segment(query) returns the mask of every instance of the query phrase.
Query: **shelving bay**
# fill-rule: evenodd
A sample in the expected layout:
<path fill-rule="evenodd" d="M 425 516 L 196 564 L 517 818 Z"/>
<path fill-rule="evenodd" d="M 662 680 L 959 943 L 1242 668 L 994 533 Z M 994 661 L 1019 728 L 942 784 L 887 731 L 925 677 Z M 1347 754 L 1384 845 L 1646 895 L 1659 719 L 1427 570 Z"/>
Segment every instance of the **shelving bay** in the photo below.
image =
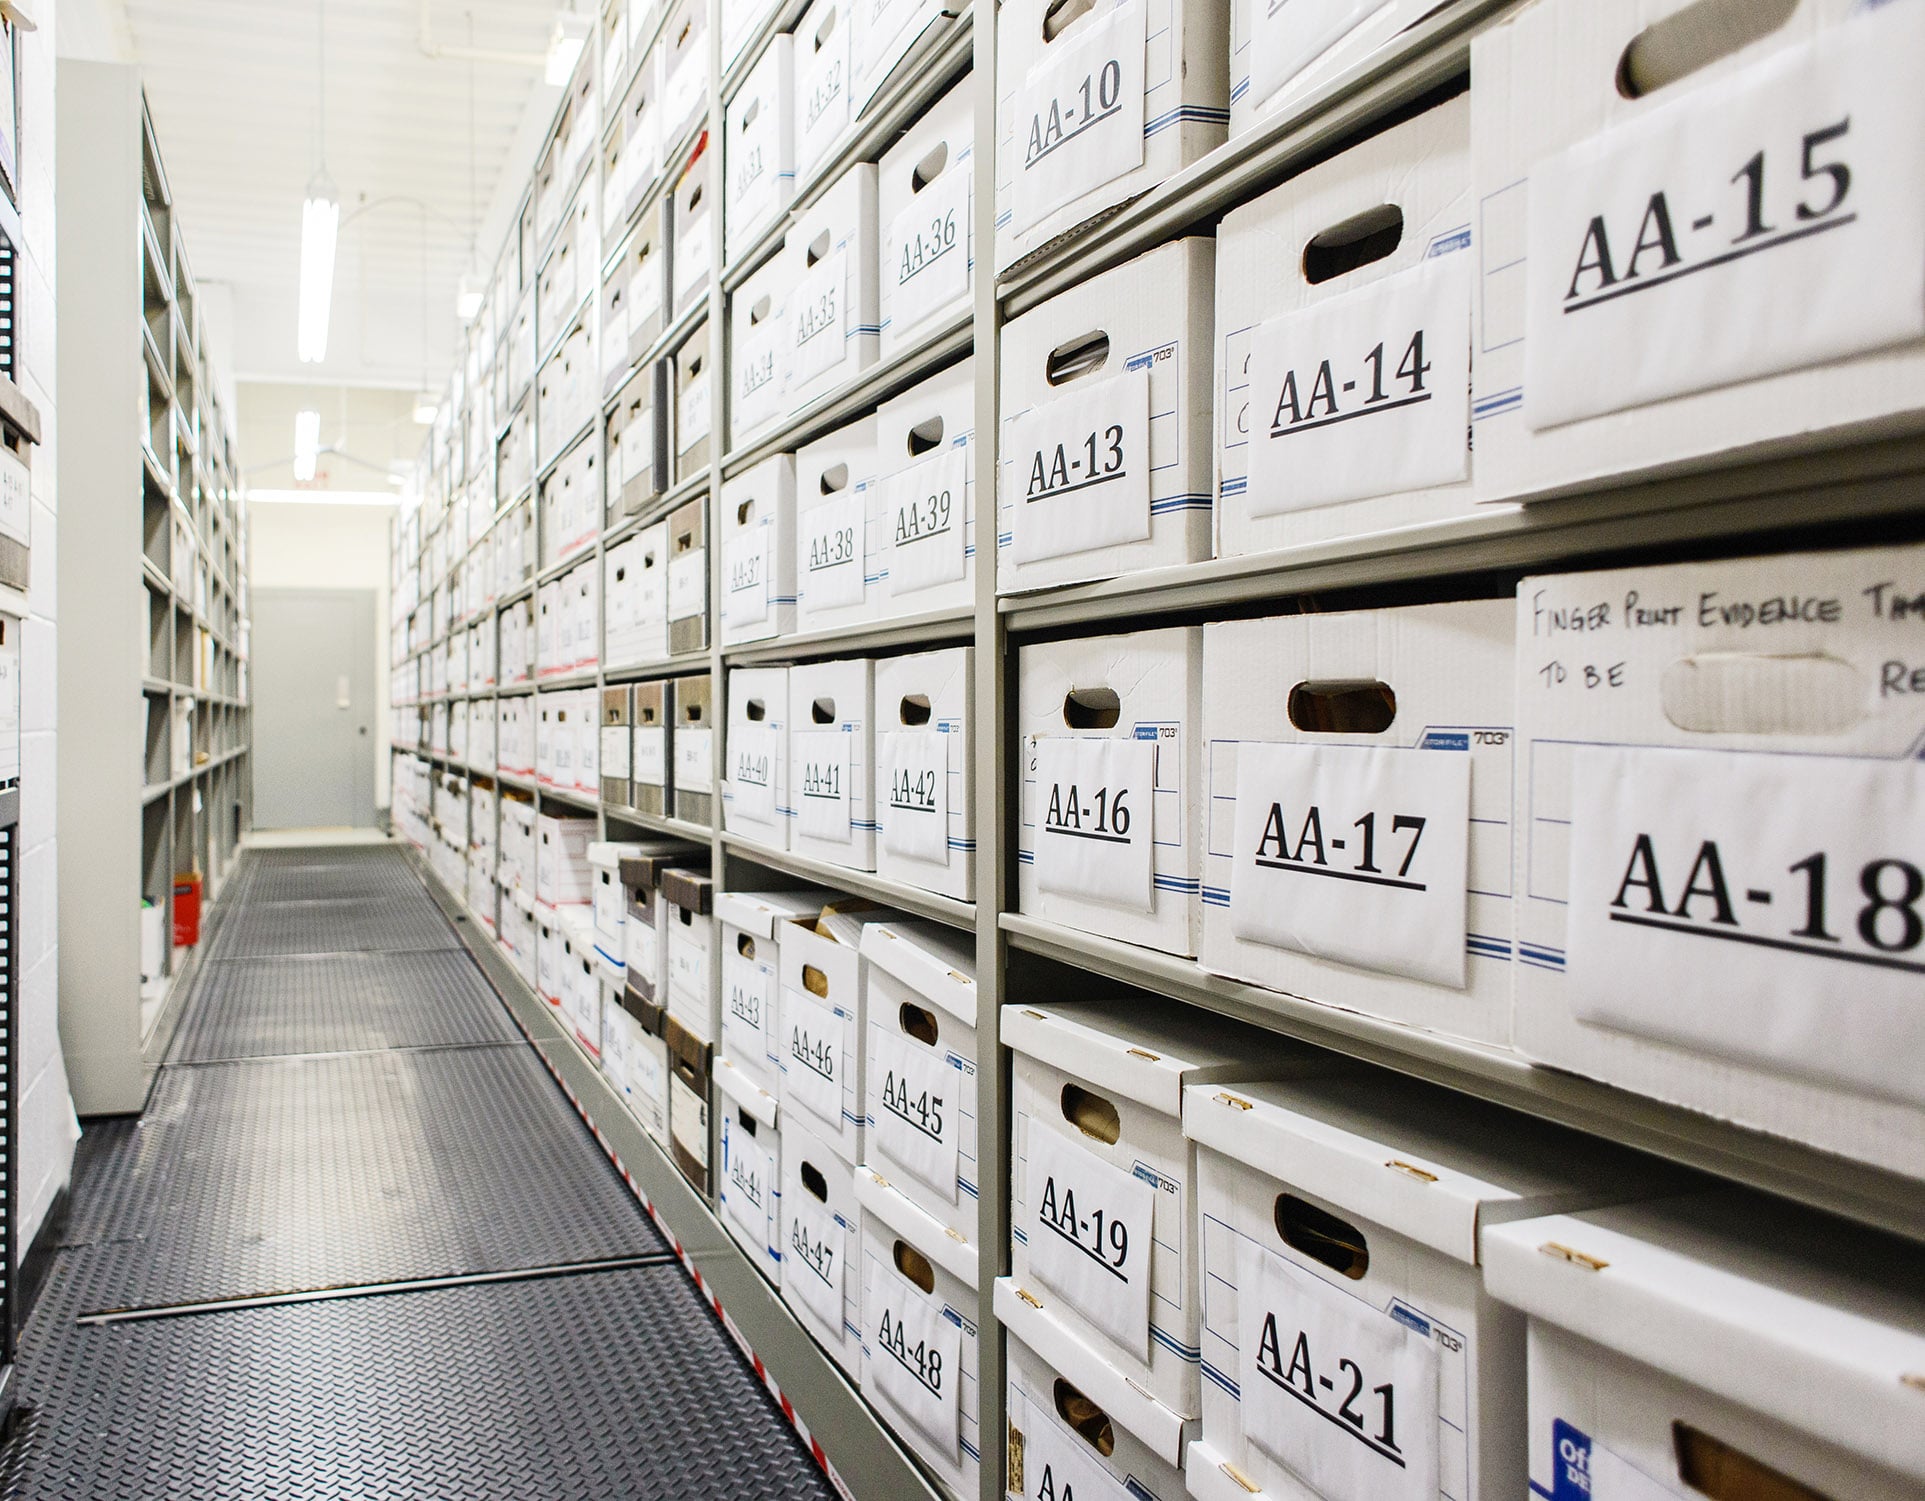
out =
<path fill-rule="evenodd" d="M 762 845 L 708 823 L 642 812 L 495 773 L 485 765 L 402 747 L 433 767 L 526 789 L 537 802 L 596 812 L 603 838 L 669 834 L 709 847 L 719 890 L 811 881 L 877 900 L 972 935 L 978 956 L 977 1036 L 1000 1062 L 999 1011 L 1006 1000 L 1121 989 L 1209 1011 L 1913 1239 L 1925 1239 L 1925 1208 L 1911 1180 L 1526 1061 L 1520 1055 L 1225 981 L 1190 961 L 1045 922 L 1015 910 L 1015 653 L 1024 644 L 1082 633 L 1271 613 L 1503 595 L 1527 572 L 1925 535 L 1925 440 L 1898 436 L 1768 460 L 1681 465 L 1662 478 L 1516 502 L 1353 540 L 1174 566 L 1033 593 L 1000 594 L 990 551 L 979 559 L 974 606 L 724 647 L 720 642 L 721 550 L 709 531 L 709 647 L 643 666 L 566 675 L 552 686 L 600 687 L 708 670 L 719 710 L 729 669 L 951 645 L 974 646 L 974 803 L 978 901 L 969 904 Z M 642 355 L 609 381 L 589 438 L 607 459 L 616 434 L 617 392 L 704 329 L 716 411 L 710 459 L 629 512 L 611 495 L 592 544 L 559 560 L 533 545 L 517 582 L 452 626 L 488 625 L 585 559 L 598 568 L 611 547 L 770 455 L 791 451 L 973 350 L 978 354 L 973 478 L 984 506 L 996 495 L 999 392 L 994 351 L 1001 325 L 1083 279 L 1184 233 L 1211 233 L 1224 214 L 1383 126 L 1465 87 L 1473 38 L 1519 11 L 1515 0 L 1463 0 L 1433 12 L 1360 62 L 1103 219 L 991 277 L 994 200 L 979 172 L 973 225 L 979 252 L 973 307 L 744 443 L 726 443 L 729 298 L 773 252 L 788 215 L 725 262 L 720 234 L 710 241 L 707 292 L 668 318 Z M 718 1228 L 716 1200 L 693 1191 L 504 962 L 489 965 L 497 984 L 642 1193 L 684 1241 L 727 1312 L 856 1495 L 942 1494 Z M 463 466 L 477 446 L 453 431 L 437 433 L 418 536 L 397 535 L 397 597 L 432 595 L 439 578 L 411 572 L 470 485 L 486 488 L 485 532 L 467 522 L 466 558 L 538 496 L 562 449 L 494 506 L 496 444 L 534 411 L 538 359 L 510 383 L 508 343 L 527 316 L 532 348 L 554 350 L 577 322 L 600 317 L 593 292 L 572 306 L 553 341 L 534 317 L 539 273 L 558 240 L 536 247 L 530 198 L 464 375 L 488 399 L 464 406 L 459 388 L 442 409 L 483 423 L 487 472 Z M 894 81 L 835 155 L 837 164 L 874 159 L 963 71 L 994 77 L 995 16 L 966 5 L 918 73 Z M 977 1326 L 994 1332 L 993 1276 L 1008 1266 L 1008 1068 L 977 1070 L 981 1171 L 976 1243 L 983 1256 Z M 711 37 L 709 142 L 719 141 L 725 104 L 772 37 L 797 23 L 803 8 L 784 0 L 729 67 Z M 1001 1341 L 983 1339 L 979 1387 L 984 1434 L 1004 1430 Z M 552 685 L 536 682 L 421 696 L 397 706 L 404 716 L 463 699 L 488 703 Z M 450 639 L 449 621 L 415 631 L 406 607 L 397 618 L 397 667 Z M 975 161 L 994 161 L 994 89 L 977 98 Z M 984 1444 L 981 1497 L 1004 1494 L 999 1443 Z M 634 223 L 671 190 L 681 163 L 672 160 L 635 205 Z M 709 191 L 721 197 L 720 153 L 706 152 Z M 790 206 L 800 212 L 835 174 L 827 171 Z M 718 734 L 713 774 L 719 788 L 725 768 Z"/>
<path fill-rule="evenodd" d="M 174 998 L 198 951 L 173 944 L 176 876 L 199 874 L 203 912 L 221 896 L 251 808 L 248 654 L 247 517 L 231 429 L 209 365 L 206 324 L 153 126 L 132 67 L 62 61 L 59 96 L 65 140 L 59 194 L 65 276 L 59 307 L 62 372 L 99 396 L 70 410 L 63 426 L 63 519 L 95 545 L 65 548 L 58 563 L 67 595 L 89 606 L 63 623 L 61 655 L 60 815 L 64 832 L 100 851 L 111 880 L 85 861 L 68 861 L 62 870 L 63 1017 L 76 1102 L 83 1113 L 137 1110 L 169 1036 Z M 142 985 L 142 903 L 158 916 L 161 973 Z M 101 570 L 114 562 L 136 569 L 136 588 L 102 591 Z M 123 246 L 136 245 L 138 276 L 129 278 Z M 131 431 L 115 413 L 140 413 Z"/>

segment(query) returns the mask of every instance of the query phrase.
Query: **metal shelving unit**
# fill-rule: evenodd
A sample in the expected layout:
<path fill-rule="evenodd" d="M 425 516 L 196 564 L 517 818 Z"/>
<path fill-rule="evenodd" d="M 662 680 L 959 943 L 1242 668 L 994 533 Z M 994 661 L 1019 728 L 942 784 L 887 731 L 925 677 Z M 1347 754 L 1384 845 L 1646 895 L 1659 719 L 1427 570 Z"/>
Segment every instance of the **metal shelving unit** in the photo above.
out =
<path fill-rule="evenodd" d="M 60 655 L 59 817 L 63 832 L 91 855 L 61 869 L 61 1027 L 76 1105 L 82 1115 L 139 1110 L 198 950 L 171 945 L 176 875 L 199 873 L 204 911 L 219 899 L 251 811 L 246 516 L 230 430 L 209 370 L 206 332 L 155 136 L 133 67 L 60 61 L 57 207 L 64 274 L 57 296 L 60 376 L 91 397 L 68 406 L 62 428 L 63 521 L 93 545 L 62 550 L 59 585 L 87 606 L 63 621 Z M 164 973 L 142 988 L 140 923 L 143 899 L 160 913 Z M 103 590 L 101 577 L 128 558 L 138 586 Z M 147 269 L 128 275 L 129 248 Z"/>
<path fill-rule="evenodd" d="M 1364 538 L 1215 560 L 1027 594 L 998 596 L 994 547 L 979 551 L 974 607 L 721 646 L 722 559 L 711 507 L 709 648 L 648 664 L 468 693 L 485 702 L 567 684 L 600 686 L 708 671 L 719 731 L 729 668 L 971 643 L 978 902 L 966 904 L 757 844 L 712 824 L 649 814 L 500 775 L 496 782 L 577 811 L 594 807 L 604 838 L 670 834 L 708 847 L 721 886 L 806 880 L 877 900 L 974 934 L 977 955 L 979 1176 L 981 1501 L 1003 1496 L 1004 1372 L 992 1283 L 1008 1263 L 1008 1055 L 999 1046 L 1000 1007 L 1010 997 L 1123 987 L 1217 1013 L 1860 1222 L 1925 1241 L 1925 1204 L 1912 1181 L 1525 1061 L 1517 1055 L 1224 980 L 1183 959 L 1044 923 L 1015 911 L 1015 648 L 1042 637 L 1286 609 L 1313 597 L 1319 609 L 1502 595 L 1527 571 L 1925 533 L 1925 438 L 1704 466 L 1563 501 L 1548 496 Z M 654 339 L 648 357 L 605 385 L 597 431 L 606 456 L 614 395 L 651 362 L 679 349 L 704 322 L 714 410 L 712 462 L 659 492 L 639 514 L 611 518 L 593 545 L 541 572 L 555 578 L 770 455 L 794 449 L 971 352 L 977 353 L 973 475 L 980 522 L 994 522 L 999 424 L 997 341 L 1002 323 L 1085 278 L 1184 233 L 1212 233 L 1223 214 L 1394 119 L 1464 86 L 1472 38 L 1514 12 L 1519 0 L 1457 0 L 1406 30 L 1350 70 L 1114 212 L 993 277 L 995 89 L 977 90 L 974 306 L 747 443 L 727 448 L 727 297 L 772 254 L 783 230 L 773 227 L 724 265 L 720 232 L 711 235 L 709 290 Z M 492 949 L 490 968 L 553 1067 L 652 1205 L 689 1245 L 730 1316 L 858 1495 L 935 1496 L 945 1489 L 904 1462 L 897 1442 L 728 1241 L 715 1233 L 714 1202 L 690 1188 Z M 876 159 L 916 115 L 968 70 L 993 79 L 996 7 L 967 4 L 944 39 L 881 94 L 790 213 L 806 208 L 848 163 Z M 719 36 L 711 34 L 708 190 L 721 198 L 722 107 L 773 35 L 799 20 L 801 0 L 782 0 L 724 75 Z M 504 410 L 531 411 L 529 395 L 496 382 L 517 310 L 533 300 L 536 265 L 512 242 L 501 274 L 500 351 L 478 348 L 470 367 Z M 445 516 L 466 475 L 448 461 L 430 464 L 429 508 Z M 474 617 L 492 623 L 534 590 L 522 581 Z M 436 768 L 483 777 L 481 768 L 421 753 Z M 714 776 L 723 785 L 723 736 L 716 734 Z M 672 180 L 695 136 L 662 169 Z M 572 319 L 600 317 L 598 299 Z M 719 1037 L 720 989 L 710 1002 Z"/>

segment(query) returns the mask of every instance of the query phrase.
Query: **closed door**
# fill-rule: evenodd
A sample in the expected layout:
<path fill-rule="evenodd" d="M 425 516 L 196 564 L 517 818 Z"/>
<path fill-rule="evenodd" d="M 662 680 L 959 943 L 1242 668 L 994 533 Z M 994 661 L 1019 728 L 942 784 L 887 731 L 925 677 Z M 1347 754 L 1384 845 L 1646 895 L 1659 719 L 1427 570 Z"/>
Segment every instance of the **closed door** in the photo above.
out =
<path fill-rule="evenodd" d="M 252 642 L 255 826 L 262 829 L 375 826 L 375 642 L 376 592 L 367 590 L 260 589 L 254 592 Z"/>

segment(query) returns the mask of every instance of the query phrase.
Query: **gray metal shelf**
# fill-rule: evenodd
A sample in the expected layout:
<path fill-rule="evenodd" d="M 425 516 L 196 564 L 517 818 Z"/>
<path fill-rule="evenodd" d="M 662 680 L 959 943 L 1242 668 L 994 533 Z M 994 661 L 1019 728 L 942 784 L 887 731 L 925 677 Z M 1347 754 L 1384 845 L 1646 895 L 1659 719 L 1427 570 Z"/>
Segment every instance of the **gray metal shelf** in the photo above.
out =
<path fill-rule="evenodd" d="M 899 908 L 908 913 L 962 929 L 974 930 L 977 920 L 977 905 L 955 900 L 865 872 L 775 849 L 743 836 L 725 831 L 719 836 L 721 847 L 732 859 L 772 869 Z"/>
<path fill-rule="evenodd" d="M 1516 1052 L 1416 1029 L 1209 974 L 1196 962 L 1041 921 L 1018 913 L 1003 913 L 999 921 L 1013 948 L 1283 1034 L 1593 1135 L 1602 1136 L 1687 1167 L 1728 1178 L 1916 1239 L 1925 1239 L 1925 1196 L 1916 1182 L 1788 1141 L 1528 1061 Z"/>
<path fill-rule="evenodd" d="M 968 643 L 974 631 L 974 613 L 972 609 L 958 608 L 897 617 L 809 633 L 802 633 L 725 646 L 722 653 L 726 666 L 741 666 L 784 662 L 819 656 L 884 652 L 900 647 Z"/>

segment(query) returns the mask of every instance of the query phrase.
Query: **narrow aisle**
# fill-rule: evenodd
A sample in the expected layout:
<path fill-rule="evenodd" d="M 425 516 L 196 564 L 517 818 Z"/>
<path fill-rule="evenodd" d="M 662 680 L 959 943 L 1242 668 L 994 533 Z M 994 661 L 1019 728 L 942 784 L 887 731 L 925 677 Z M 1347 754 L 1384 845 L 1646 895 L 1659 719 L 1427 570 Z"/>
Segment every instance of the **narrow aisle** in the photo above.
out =
<path fill-rule="evenodd" d="M 70 1220 L 20 1344 L 23 1422 L 0 1469 L 10 1497 L 829 1497 L 823 1476 L 521 1035 L 400 851 L 387 846 L 249 852 L 143 1117 L 90 1126 L 79 1149 Z"/>

